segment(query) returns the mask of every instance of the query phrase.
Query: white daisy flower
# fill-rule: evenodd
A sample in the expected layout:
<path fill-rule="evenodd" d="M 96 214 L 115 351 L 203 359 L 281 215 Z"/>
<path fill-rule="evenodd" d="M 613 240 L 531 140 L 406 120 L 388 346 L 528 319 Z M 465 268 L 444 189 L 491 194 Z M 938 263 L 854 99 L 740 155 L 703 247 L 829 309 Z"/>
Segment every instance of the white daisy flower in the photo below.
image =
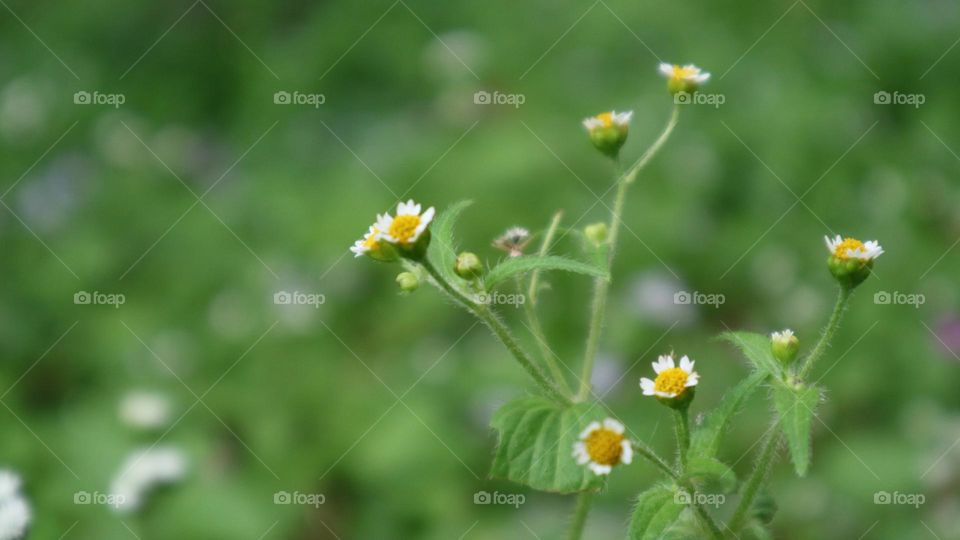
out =
<path fill-rule="evenodd" d="M 356 258 L 364 255 L 379 248 L 381 234 L 379 229 L 374 225 L 371 225 L 367 234 L 362 238 L 356 241 L 350 249 L 355 255 Z M 384 217 L 378 215 L 378 216 L 378 221 Z"/>
<path fill-rule="evenodd" d="M 848 237 L 843 239 L 839 234 L 832 239 L 826 236 L 824 238 L 827 248 L 833 256 L 840 260 L 857 259 L 863 261 L 872 261 L 885 252 L 877 241 L 862 242 L 856 239 Z"/>
<path fill-rule="evenodd" d="M 632 463 L 633 451 L 632 444 L 624 435 L 624 425 L 613 418 L 605 418 L 602 423 L 595 421 L 591 423 L 580 433 L 578 441 L 574 444 L 573 455 L 579 465 L 587 465 L 596 475 L 607 475 L 611 472 L 613 467 L 619 464 L 628 464 Z"/>
<path fill-rule="evenodd" d="M 621 127 L 627 127 L 632 117 L 633 111 L 617 113 L 615 110 L 610 112 L 605 112 L 583 120 L 584 127 L 589 131 L 593 131 L 600 128 L 609 128 L 614 126 Z"/>
<path fill-rule="evenodd" d="M 651 395 L 666 398 L 675 398 L 683 394 L 687 388 L 694 387 L 698 383 L 699 375 L 694 370 L 694 362 L 684 355 L 680 360 L 679 367 L 675 366 L 673 355 L 662 355 L 651 365 L 657 375 L 655 381 L 647 378 L 641 378 L 640 384 L 644 395 Z"/>
<path fill-rule="evenodd" d="M 666 63 L 659 64 L 659 72 L 669 80 L 679 83 L 690 83 L 694 85 L 700 85 L 706 82 L 710 77 L 710 73 L 705 72 L 693 64 L 688 64 L 684 66 Z"/>
<path fill-rule="evenodd" d="M 396 216 L 392 217 L 388 214 L 378 216 L 377 222 L 374 227 L 380 231 L 381 238 L 387 242 L 404 246 L 413 246 L 426 229 L 434 217 L 435 209 L 431 207 L 421 214 L 421 205 L 411 199 L 404 203 L 399 203 Z"/>

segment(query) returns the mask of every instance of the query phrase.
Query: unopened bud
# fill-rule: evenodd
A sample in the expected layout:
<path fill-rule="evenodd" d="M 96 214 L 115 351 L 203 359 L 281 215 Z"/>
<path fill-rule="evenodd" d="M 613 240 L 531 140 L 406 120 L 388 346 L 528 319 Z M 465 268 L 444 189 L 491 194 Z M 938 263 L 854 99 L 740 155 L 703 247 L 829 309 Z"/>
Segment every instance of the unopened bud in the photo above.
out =
<path fill-rule="evenodd" d="M 420 284 L 420 280 L 417 275 L 411 272 L 403 272 L 397 275 L 396 280 L 401 290 L 408 293 L 417 290 Z"/>
<path fill-rule="evenodd" d="M 469 252 L 462 252 L 457 257 L 454 268 L 457 275 L 465 279 L 474 279 L 482 275 L 483 269 L 482 263 L 476 254 Z"/>
<path fill-rule="evenodd" d="M 789 365 L 796 357 L 799 347 L 799 341 L 791 329 L 786 329 L 781 332 L 775 332 L 771 334 L 771 349 L 774 357 L 784 365 Z"/>

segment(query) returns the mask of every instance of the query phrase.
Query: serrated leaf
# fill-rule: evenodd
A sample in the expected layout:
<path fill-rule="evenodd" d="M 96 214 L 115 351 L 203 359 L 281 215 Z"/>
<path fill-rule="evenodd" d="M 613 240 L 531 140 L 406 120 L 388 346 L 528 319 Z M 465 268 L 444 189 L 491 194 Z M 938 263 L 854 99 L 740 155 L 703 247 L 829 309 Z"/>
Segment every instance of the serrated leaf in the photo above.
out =
<path fill-rule="evenodd" d="M 535 270 L 545 271 L 550 270 L 558 270 L 584 274 L 596 277 L 605 277 L 608 273 L 596 266 L 564 257 L 551 255 L 543 256 L 530 255 L 508 258 L 489 271 L 484 280 L 484 284 L 490 290 L 499 283 L 509 278 Z"/>
<path fill-rule="evenodd" d="M 767 378 L 767 372 L 757 371 L 750 375 L 727 392 L 718 406 L 706 416 L 700 427 L 696 428 L 692 434 L 691 447 L 689 452 L 691 456 L 716 457 L 719 449 L 721 440 L 728 428 L 730 421 L 739 411 L 747 400 L 764 382 Z"/>
<path fill-rule="evenodd" d="M 628 529 L 628 537 L 632 540 L 654 540 L 662 538 L 665 532 L 676 522 L 686 506 L 676 500 L 676 489 L 666 485 L 657 485 L 643 492 L 638 496 Z"/>
<path fill-rule="evenodd" d="M 736 488 L 737 480 L 734 471 L 724 463 L 712 457 L 696 456 L 689 458 L 684 478 L 692 482 L 700 493 L 730 493 Z"/>
<path fill-rule="evenodd" d="M 544 491 L 566 493 L 598 489 L 603 485 L 603 478 L 592 472 L 588 467 L 578 464 L 573 456 L 573 447 L 580 433 L 590 422 L 600 420 L 605 416 L 603 410 L 587 403 L 565 405 L 540 397 L 524 397 L 508 402 L 495 413 L 490 424 L 499 433 L 499 440 L 491 472 L 491 476 L 500 477 Z"/>
<path fill-rule="evenodd" d="M 473 203 L 469 200 L 464 200 L 453 204 L 438 214 L 430 226 L 431 240 L 428 252 L 428 257 L 447 281 L 454 284 L 461 281 L 454 271 L 454 266 L 456 258 L 456 242 L 454 238 L 454 227 L 461 213 Z"/>
<path fill-rule="evenodd" d="M 809 468 L 811 448 L 811 426 L 814 413 L 820 399 L 820 391 L 814 386 L 788 386 L 784 384 L 776 384 L 773 390 L 774 404 L 780 419 L 779 421 L 786 440 L 798 476 L 804 476 Z"/>
<path fill-rule="evenodd" d="M 780 364 L 773 355 L 769 336 L 750 332 L 725 332 L 718 337 L 721 339 L 730 342 L 739 348 L 754 367 L 755 369 L 772 375 L 779 376 L 781 372 L 781 368 Z"/>

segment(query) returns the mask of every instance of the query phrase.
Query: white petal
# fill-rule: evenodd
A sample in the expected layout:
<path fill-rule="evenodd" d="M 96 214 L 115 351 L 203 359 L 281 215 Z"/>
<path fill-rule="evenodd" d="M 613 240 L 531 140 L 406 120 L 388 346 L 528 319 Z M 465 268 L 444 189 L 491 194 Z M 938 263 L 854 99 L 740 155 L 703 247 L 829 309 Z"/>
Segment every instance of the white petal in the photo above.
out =
<path fill-rule="evenodd" d="M 580 433 L 579 438 L 582 440 L 586 439 L 589 435 L 589 434 L 598 429 L 600 429 L 601 425 L 599 422 L 592 422 Z"/>
<path fill-rule="evenodd" d="M 658 67 L 659 72 L 663 75 L 669 77 L 673 75 L 674 69 L 672 64 L 666 63 L 661 63 Z"/>
<path fill-rule="evenodd" d="M 699 380 L 699 375 L 695 372 L 690 374 L 690 375 L 685 383 L 685 387 L 691 387 L 697 385 Z"/>
<path fill-rule="evenodd" d="M 590 459 L 585 446 L 583 442 L 577 442 L 574 446 L 573 457 L 575 457 L 578 465 L 583 465 L 587 463 Z"/>
<path fill-rule="evenodd" d="M 642 390 L 644 395 L 654 395 L 655 382 L 647 378 L 641 378 L 640 383 Z"/>
<path fill-rule="evenodd" d="M 624 464 L 629 464 L 632 462 L 633 452 L 632 445 L 629 440 L 625 440 L 621 442 L 622 453 L 621 451 L 620 461 Z"/>
<path fill-rule="evenodd" d="M 677 394 L 672 392 L 669 392 L 655 391 L 655 395 L 660 397 L 669 398 L 673 398 L 677 396 Z"/>
<path fill-rule="evenodd" d="M 689 374 L 693 371 L 694 363 L 695 362 L 691 361 L 686 355 L 681 358 L 680 363 L 680 368 L 685 372 Z"/>
<path fill-rule="evenodd" d="M 612 471 L 612 467 L 608 465 L 603 465 L 595 463 L 590 463 L 589 467 L 592 471 L 598 475 L 607 475 Z"/>
<path fill-rule="evenodd" d="M 625 428 L 623 424 L 616 420 L 611 418 L 606 418 L 603 422 L 604 427 L 609 430 L 613 431 L 618 434 L 623 434 Z"/>

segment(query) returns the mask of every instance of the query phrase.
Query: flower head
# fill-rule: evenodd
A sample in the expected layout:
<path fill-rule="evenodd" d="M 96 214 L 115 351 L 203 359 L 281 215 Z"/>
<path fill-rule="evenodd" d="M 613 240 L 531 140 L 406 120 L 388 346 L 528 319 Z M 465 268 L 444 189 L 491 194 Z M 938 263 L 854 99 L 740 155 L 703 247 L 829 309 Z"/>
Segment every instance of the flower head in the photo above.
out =
<path fill-rule="evenodd" d="M 522 227 L 511 227 L 502 235 L 494 240 L 492 246 L 508 253 L 510 257 L 517 257 L 522 255 L 524 250 L 529 243 L 531 238 L 528 230 Z"/>
<path fill-rule="evenodd" d="M 595 421 L 589 424 L 581 433 L 578 441 L 574 444 L 573 455 L 579 465 L 587 465 L 596 475 L 606 475 L 610 473 L 613 467 L 621 463 L 626 464 L 632 463 L 633 451 L 631 442 L 624 435 L 624 425 L 612 418 L 605 418 L 602 423 Z"/>
<path fill-rule="evenodd" d="M 618 113 L 611 110 L 583 120 L 583 125 L 587 130 L 591 141 L 598 150 L 611 157 L 615 157 L 625 142 L 628 134 L 629 123 L 632 117 L 632 111 Z"/>
<path fill-rule="evenodd" d="M 657 375 L 656 379 L 641 378 L 640 384 L 644 395 L 650 395 L 670 400 L 690 395 L 694 386 L 698 383 L 699 375 L 694 370 L 694 362 L 686 356 L 682 357 L 677 368 L 672 355 L 660 355 L 658 360 L 652 363 L 652 367 Z"/>
<path fill-rule="evenodd" d="M 843 287 L 850 288 L 856 287 L 869 276 L 874 260 L 885 252 L 877 241 L 862 242 L 853 238 L 836 235 L 833 239 L 824 236 L 826 246 L 830 254 L 828 261 L 828 267 L 830 271 Z"/>
<path fill-rule="evenodd" d="M 359 238 L 349 250 L 355 254 L 355 257 L 359 257 L 374 251 L 379 250 L 380 246 L 380 238 L 381 234 L 379 229 L 375 225 L 371 225 L 368 232 L 360 240 Z"/>
<path fill-rule="evenodd" d="M 780 332 L 773 332 L 771 335 L 771 349 L 774 356 L 776 358 L 784 364 L 790 364 L 796 356 L 799 349 L 799 341 L 792 330 L 786 329 Z"/>
<path fill-rule="evenodd" d="M 435 211 L 432 206 L 421 214 L 421 205 L 410 199 L 405 203 L 401 202 L 398 204 L 396 216 L 392 217 L 388 214 L 379 215 L 375 227 L 381 231 L 382 240 L 404 247 L 411 247 L 415 245 L 434 217 Z"/>
<path fill-rule="evenodd" d="M 673 94 L 680 92 L 694 93 L 702 84 L 708 81 L 710 77 L 710 73 L 705 72 L 693 64 L 688 64 L 684 66 L 666 63 L 659 64 L 659 72 L 667 78 L 668 90 Z"/>

